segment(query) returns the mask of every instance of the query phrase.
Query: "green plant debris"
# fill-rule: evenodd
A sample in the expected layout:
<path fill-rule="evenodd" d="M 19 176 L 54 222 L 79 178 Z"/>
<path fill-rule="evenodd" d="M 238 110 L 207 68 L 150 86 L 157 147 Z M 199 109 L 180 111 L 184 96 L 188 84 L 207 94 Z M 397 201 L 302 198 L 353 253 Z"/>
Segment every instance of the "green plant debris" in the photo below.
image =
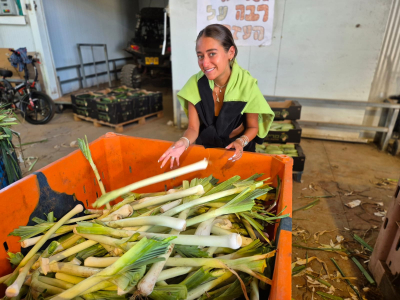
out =
<path fill-rule="evenodd" d="M 320 199 L 316 199 L 316 200 L 302 207 L 298 208 L 294 210 L 293 209 L 293 213 L 300 210 L 306 210 L 311 208 L 317 204 L 319 204 L 317 203 L 321 200 Z"/>
<path fill-rule="evenodd" d="M 353 237 L 353 238 L 365 248 L 372 252 L 373 250 L 373 248 L 368 244 L 360 237 L 358 235 L 354 234 Z"/>

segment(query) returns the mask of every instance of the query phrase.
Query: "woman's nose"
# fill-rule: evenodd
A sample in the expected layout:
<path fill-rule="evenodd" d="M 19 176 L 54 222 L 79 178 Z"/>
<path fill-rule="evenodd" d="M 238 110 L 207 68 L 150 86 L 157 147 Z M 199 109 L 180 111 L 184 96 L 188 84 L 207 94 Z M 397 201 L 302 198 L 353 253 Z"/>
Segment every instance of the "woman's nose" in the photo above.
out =
<path fill-rule="evenodd" d="M 210 61 L 208 57 L 204 57 L 202 63 L 204 68 L 208 67 L 209 65 L 210 67 Z"/>

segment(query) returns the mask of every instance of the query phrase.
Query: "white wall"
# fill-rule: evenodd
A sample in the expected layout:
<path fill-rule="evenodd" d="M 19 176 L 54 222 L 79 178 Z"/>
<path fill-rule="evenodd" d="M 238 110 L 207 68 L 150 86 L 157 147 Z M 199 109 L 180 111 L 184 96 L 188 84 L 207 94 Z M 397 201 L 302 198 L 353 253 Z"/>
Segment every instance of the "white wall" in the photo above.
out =
<path fill-rule="evenodd" d="M 37 56 L 41 62 L 40 68 L 42 72 L 42 76 L 44 81 L 45 91 L 51 98 L 55 99 L 61 96 L 56 80 L 55 67 L 47 30 L 47 27 L 42 4 L 42 0 L 22 0 L 21 2 L 23 13 L 26 19 L 26 25 L 0 25 L 0 47 L 5 48 L 13 48 L 26 47 L 29 52 L 36 52 Z M 29 4 L 31 8 L 30 10 L 25 8 L 25 4 Z"/>
<path fill-rule="evenodd" d="M 392 5 L 382 49 L 380 55 L 371 89 L 369 96 L 369 101 L 374 102 L 381 102 L 391 96 L 400 94 L 400 0 L 394 0 Z M 379 126 L 384 125 L 379 123 L 381 113 L 381 109 L 373 109 L 371 108 L 365 113 L 364 124 Z"/>
<path fill-rule="evenodd" d="M 116 0 L 112 1 L 104 0 L 43 0 L 50 38 L 56 67 L 62 67 L 79 64 L 79 57 L 77 47 L 77 43 L 88 43 L 107 44 L 108 55 L 109 59 L 125 57 L 131 57 L 123 49 L 134 35 L 136 20 L 136 15 L 138 12 L 138 1 L 124 0 Z M 76 69 L 71 69 L 57 72 L 61 80 L 71 79 L 77 77 Z M 79 81 L 74 82 L 61 85 L 64 94 L 79 89 Z M 90 47 L 82 48 L 82 53 L 84 62 L 92 62 L 92 55 Z M 104 60 L 104 52 L 103 48 L 94 48 L 94 55 L 96 60 L 100 61 Z M 94 74 L 94 67 L 85 67 L 85 75 Z M 106 64 L 97 66 L 97 73 L 106 71 Z M 96 84 L 96 78 L 87 79 L 89 87 Z M 107 82 L 109 78 L 105 75 L 98 78 L 100 82 Z M 125 61 L 118 61 L 117 67 L 126 63 Z M 109 67 L 112 68 L 111 62 Z"/>
<path fill-rule="evenodd" d="M 272 45 L 267 47 L 238 47 L 238 63 L 258 79 L 260 89 L 265 95 L 288 96 L 367 101 L 383 38 L 391 1 L 383 0 L 370 1 L 356 0 L 351 1 L 343 0 L 316 1 L 312 0 L 283 0 L 275 2 L 274 27 Z M 172 59 L 173 87 L 175 91 L 181 89 L 189 77 L 199 71 L 194 50 L 197 33 L 196 26 L 196 1 L 186 0 L 170 0 L 170 10 L 172 37 Z M 360 110 L 307 107 L 303 107 L 301 119 L 362 124 L 364 111 Z M 318 134 L 357 137 L 358 133 L 323 130 L 307 130 L 311 134 Z"/>
<path fill-rule="evenodd" d="M 0 25 L 0 48 L 12 48 L 17 49 L 21 47 L 27 47 L 28 52 L 32 52 L 36 51 L 35 43 L 34 42 L 31 27 L 29 23 L 25 25 Z M 16 36 L 21 37 L 25 38 L 16 38 Z"/>

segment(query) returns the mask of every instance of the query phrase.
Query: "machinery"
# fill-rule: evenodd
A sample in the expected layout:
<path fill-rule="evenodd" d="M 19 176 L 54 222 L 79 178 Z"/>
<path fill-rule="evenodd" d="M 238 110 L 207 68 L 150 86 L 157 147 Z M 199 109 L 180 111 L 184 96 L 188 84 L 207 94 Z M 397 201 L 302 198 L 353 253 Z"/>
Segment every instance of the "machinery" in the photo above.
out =
<path fill-rule="evenodd" d="M 121 73 L 121 83 L 126 86 L 135 88 L 139 88 L 141 84 L 142 75 L 149 75 L 154 78 L 157 74 L 166 73 L 171 74 L 171 63 L 170 56 L 171 52 L 169 26 L 169 19 L 165 8 L 148 7 L 141 10 L 137 23 L 135 35 L 128 44 L 125 50 L 134 57 L 134 63 L 123 66 Z"/>

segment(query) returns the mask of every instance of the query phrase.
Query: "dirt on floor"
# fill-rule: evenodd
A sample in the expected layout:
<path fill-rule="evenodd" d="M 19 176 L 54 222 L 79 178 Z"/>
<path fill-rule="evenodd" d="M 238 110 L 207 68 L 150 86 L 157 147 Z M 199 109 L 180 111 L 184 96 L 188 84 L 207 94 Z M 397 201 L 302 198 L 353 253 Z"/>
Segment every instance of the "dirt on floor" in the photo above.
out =
<path fill-rule="evenodd" d="M 309 265 L 315 273 L 313 275 L 328 278 L 322 262 L 327 264 L 329 274 L 336 275 L 337 269 L 331 260 L 333 257 L 347 277 L 353 277 L 350 281 L 366 299 L 383 299 L 379 290 L 373 285 L 368 282 L 349 256 L 338 252 L 315 250 L 300 248 L 302 246 L 317 248 L 324 244 L 331 248 L 340 244 L 340 248 L 351 251 L 366 270 L 371 252 L 363 248 L 359 243 L 354 240 L 353 235 L 357 234 L 373 247 L 382 224 L 383 216 L 376 216 L 375 213 L 384 214 L 389 204 L 393 199 L 400 173 L 400 159 L 378 150 L 375 144 L 362 144 L 302 139 L 301 145 L 306 155 L 306 164 L 301 183 L 293 183 L 293 210 L 306 206 L 311 203 L 316 204 L 310 208 L 302 209 L 293 212 L 293 262 L 302 259 L 316 257 L 321 261 L 316 260 L 310 261 Z M 293 277 L 293 290 L 292 294 L 294 299 L 315 299 L 324 299 L 316 295 L 317 291 L 328 292 L 329 288 L 317 282 L 310 280 L 310 276 L 303 275 Z M 352 295 L 356 294 L 344 280 L 336 281 L 331 279 L 327 281 L 335 287 L 334 295 L 352 299 Z M 349 208 L 346 204 L 360 199 L 361 204 L 353 208 Z"/>
<path fill-rule="evenodd" d="M 395 189 L 395 184 L 383 179 L 399 179 L 400 159 L 378 150 L 375 144 L 362 144 L 303 139 L 301 145 L 306 156 L 305 169 L 300 183 L 293 182 L 293 210 L 315 203 L 310 208 L 297 210 L 293 214 L 293 262 L 309 257 L 308 267 L 312 268 L 313 276 L 319 276 L 333 286 L 334 295 L 351 299 L 354 292 L 342 278 L 334 279 L 337 270 L 330 258 L 334 258 L 344 273 L 366 299 L 382 299 L 379 290 L 369 283 L 353 262 L 344 253 L 305 249 L 298 246 L 316 248 L 322 245 L 338 246 L 357 253 L 357 258 L 366 269 L 370 253 L 361 247 L 352 237 L 354 233 L 363 238 L 369 245 L 374 246 L 383 218 L 374 214 L 376 212 L 384 212 L 392 199 Z M 37 126 L 26 123 L 22 123 L 12 128 L 21 133 L 22 143 L 37 142 L 22 147 L 25 158 L 31 158 L 23 169 L 23 174 L 27 175 L 61 158 L 78 149 L 75 142 L 86 135 L 90 142 L 114 129 L 104 126 L 95 128 L 92 123 L 85 121 L 74 121 L 72 109 L 65 109 L 62 114 L 57 114 L 49 124 Z M 153 90 L 161 90 L 164 94 L 165 117 L 148 119 L 145 125 L 132 124 L 124 127 L 124 135 L 174 141 L 182 136 L 183 130 L 166 124 L 172 119 L 172 95 L 170 86 L 161 85 L 147 88 Z M 304 274 L 293 277 L 293 299 L 322 299 L 316 291 L 328 292 L 329 288 L 314 281 Z M 354 208 L 349 208 L 344 204 L 359 199 L 362 204 Z M 37 158 L 39 159 L 29 172 L 30 164 Z"/>

